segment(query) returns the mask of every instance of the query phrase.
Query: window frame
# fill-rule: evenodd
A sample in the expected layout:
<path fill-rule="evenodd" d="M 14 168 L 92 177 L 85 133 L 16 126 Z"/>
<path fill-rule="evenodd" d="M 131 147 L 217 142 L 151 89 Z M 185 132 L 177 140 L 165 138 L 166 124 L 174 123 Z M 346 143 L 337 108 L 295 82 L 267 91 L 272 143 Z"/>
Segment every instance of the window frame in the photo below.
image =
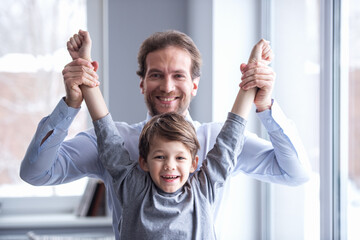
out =
<path fill-rule="evenodd" d="M 347 165 L 346 161 L 341 161 L 343 152 L 341 151 L 343 146 L 341 142 L 342 136 L 342 129 L 341 124 L 344 119 L 341 115 L 342 108 L 341 97 L 343 89 L 341 86 L 341 73 L 342 45 L 340 37 L 341 35 L 341 23 L 342 11 L 341 0 L 335 0 L 331 1 L 321 0 L 321 26 L 322 30 L 321 39 L 322 46 L 321 51 L 321 90 L 320 94 L 321 108 L 320 119 L 321 123 L 320 134 L 320 222 L 320 230 L 321 238 L 328 239 L 346 239 L 346 184 L 344 180 L 344 174 L 347 174 Z"/>
<path fill-rule="evenodd" d="M 58 196 L 44 197 L 41 196 L 37 197 L 0 197 L 0 211 L 1 215 L 6 217 L 13 216 L 23 216 L 43 214 L 59 215 L 64 214 L 74 215 L 74 212 L 82 196 Z M 109 87 L 108 74 L 108 69 L 103 66 L 107 66 L 108 52 L 108 0 L 86 0 L 87 8 L 87 16 L 91 16 L 91 18 L 87 17 L 88 27 L 87 31 L 91 32 L 92 40 L 92 55 L 99 63 L 98 75 L 100 79 L 103 79 L 101 86 L 102 91 L 105 99 L 108 105 L 108 91 Z M 90 127 L 92 124 L 90 117 L 87 119 Z"/>

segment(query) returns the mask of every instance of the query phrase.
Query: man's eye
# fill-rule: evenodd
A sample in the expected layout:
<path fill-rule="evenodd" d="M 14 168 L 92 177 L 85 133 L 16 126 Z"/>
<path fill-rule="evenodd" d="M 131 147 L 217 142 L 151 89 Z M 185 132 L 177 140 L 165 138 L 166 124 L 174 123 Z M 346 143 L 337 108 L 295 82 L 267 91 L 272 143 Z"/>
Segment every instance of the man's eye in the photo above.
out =
<path fill-rule="evenodd" d="M 160 74 L 154 73 L 155 74 L 151 74 L 150 77 L 151 78 L 159 78 L 162 76 Z"/>
<path fill-rule="evenodd" d="M 175 78 L 184 78 L 185 76 L 181 74 L 177 74 L 176 73 Z"/>

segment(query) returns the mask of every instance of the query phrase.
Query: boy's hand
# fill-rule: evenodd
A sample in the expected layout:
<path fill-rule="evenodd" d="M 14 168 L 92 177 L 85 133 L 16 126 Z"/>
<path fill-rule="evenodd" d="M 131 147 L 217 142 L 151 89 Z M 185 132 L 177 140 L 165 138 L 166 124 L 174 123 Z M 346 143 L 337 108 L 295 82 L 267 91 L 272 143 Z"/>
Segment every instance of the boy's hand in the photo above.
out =
<path fill-rule="evenodd" d="M 273 59 L 274 55 L 270 46 L 270 42 L 263 39 L 261 39 L 253 48 L 249 58 L 248 63 L 253 63 L 260 62 L 266 65 L 269 65 Z"/>
<path fill-rule="evenodd" d="M 71 37 L 67 43 L 67 48 L 69 52 L 69 53 L 73 60 L 80 58 L 84 59 L 90 62 L 92 62 L 91 57 L 91 44 L 92 46 L 90 35 L 87 31 L 79 30 L 78 34 L 74 34 L 73 37 Z"/>

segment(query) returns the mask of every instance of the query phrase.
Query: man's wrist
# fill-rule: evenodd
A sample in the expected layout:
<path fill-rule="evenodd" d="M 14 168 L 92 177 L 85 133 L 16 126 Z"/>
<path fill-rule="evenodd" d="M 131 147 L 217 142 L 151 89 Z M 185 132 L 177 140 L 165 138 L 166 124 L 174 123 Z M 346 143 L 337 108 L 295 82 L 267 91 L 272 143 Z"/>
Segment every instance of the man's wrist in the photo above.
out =
<path fill-rule="evenodd" d="M 270 99 L 269 103 L 264 105 L 256 105 L 256 112 L 262 112 L 266 110 L 270 110 L 272 106 L 273 102 L 273 101 L 274 100 Z"/>
<path fill-rule="evenodd" d="M 81 106 L 82 100 L 80 103 L 77 101 L 70 101 L 69 98 L 65 97 L 63 98 L 65 103 L 66 103 L 68 107 L 76 108 L 80 108 Z"/>

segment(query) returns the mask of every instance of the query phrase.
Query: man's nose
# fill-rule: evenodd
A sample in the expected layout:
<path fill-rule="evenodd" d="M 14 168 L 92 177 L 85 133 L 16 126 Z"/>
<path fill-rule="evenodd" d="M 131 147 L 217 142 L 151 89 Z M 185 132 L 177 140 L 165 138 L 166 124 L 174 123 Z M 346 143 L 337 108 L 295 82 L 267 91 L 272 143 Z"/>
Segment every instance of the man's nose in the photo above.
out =
<path fill-rule="evenodd" d="M 160 90 L 164 92 L 169 93 L 175 90 L 175 83 L 171 76 L 165 76 L 162 82 L 161 81 Z"/>

